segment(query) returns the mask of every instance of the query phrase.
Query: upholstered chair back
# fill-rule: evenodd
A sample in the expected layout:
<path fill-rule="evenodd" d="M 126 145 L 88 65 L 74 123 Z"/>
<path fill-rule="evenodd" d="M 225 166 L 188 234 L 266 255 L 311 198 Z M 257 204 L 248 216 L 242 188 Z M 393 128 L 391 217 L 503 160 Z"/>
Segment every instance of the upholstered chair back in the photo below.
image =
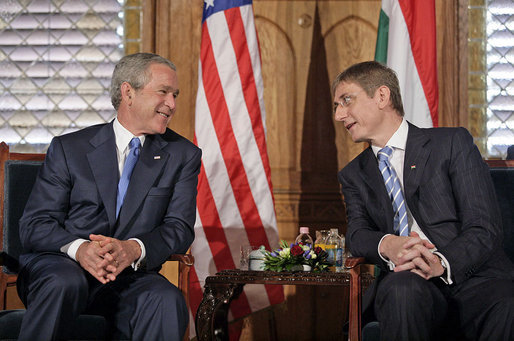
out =
<path fill-rule="evenodd" d="M 514 262 L 514 161 L 503 161 L 504 165 L 500 166 L 498 164 L 490 163 L 490 170 L 502 216 L 504 235 L 504 248 L 510 259 Z"/>
<path fill-rule="evenodd" d="M 19 221 L 23 213 L 24 208 L 36 179 L 39 170 L 43 161 L 13 160 L 7 160 L 4 165 L 4 210 L 3 233 L 3 250 L 7 255 L 6 263 L 3 268 L 3 271 L 9 274 L 13 274 L 18 272 L 18 259 L 22 251 L 19 235 Z"/>

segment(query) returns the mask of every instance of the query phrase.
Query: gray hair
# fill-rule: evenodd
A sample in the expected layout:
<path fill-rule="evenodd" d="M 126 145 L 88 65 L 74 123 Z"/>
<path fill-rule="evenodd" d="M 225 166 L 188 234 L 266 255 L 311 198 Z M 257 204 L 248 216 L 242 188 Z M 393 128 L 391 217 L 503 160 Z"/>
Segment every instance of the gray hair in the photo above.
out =
<path fill-rule="evenodd" d="M 404 116 L 404 111 L 401 96 L 399 82 L 395 72 L 390 68 L 385 65 L 375 61 L 367 61 L 352 65 L 338 75 L 332 84 L 332 92 L 335 93 L 336 88 L 340 83 L 347 82 L 355 83 L 361 87 L 371 99 L 379 87 L 384 86 L 388 87 L 390 91 L 390 95 L 392 106 L 401 116 Z"/>
<path fill-rule="evenodd" d="M 122 83 L 127 82 L 136 90 L 143 88 L 151 79 L 151 75 L 149 71 L 149 66 L 152 64 L 163 64 L 169 66 L 172 70 L 176 71 L 176 66 L 171 61 L 156 54 L 150 53 L 136 53 L 130 55 L 124 56 L 117 64 L 114 69 L 112 77 L 110 90 L 111 102 L 114 108 L 118 110 L 122 99 L 121 92 L 121 87 Z"/>

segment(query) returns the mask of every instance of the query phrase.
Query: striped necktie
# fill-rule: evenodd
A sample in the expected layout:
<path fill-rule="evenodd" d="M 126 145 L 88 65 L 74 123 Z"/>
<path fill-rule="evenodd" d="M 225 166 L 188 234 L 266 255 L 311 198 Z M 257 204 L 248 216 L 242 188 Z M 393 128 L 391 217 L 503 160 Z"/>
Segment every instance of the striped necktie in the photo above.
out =
<path fill-rule="evenodd" d="M 379 168 L 384 180 L 388 194 L 392 202 L 394 213 L 394 231 L 401 236 L 408 236 L 409 232 L 407 214 L 404 198 L 399 180 L 397 175 L 390 163 L 389 159 L 393 151 L 392 147 L 386 146 L 378 152 Z"/>
<path fill-rule="evenodd" d="M 116 217 L 118 217 L 121 207 L 123 203 L 131 176 L 132 172 L 139 157 L 140 149 L 139 151 L 140 143 L 139 138 L 135 137 L 129 142 L 129 152 L 125 161 L 124 167 L 119 181 L 118 188 L 117 200 L 116 211 Z"/>

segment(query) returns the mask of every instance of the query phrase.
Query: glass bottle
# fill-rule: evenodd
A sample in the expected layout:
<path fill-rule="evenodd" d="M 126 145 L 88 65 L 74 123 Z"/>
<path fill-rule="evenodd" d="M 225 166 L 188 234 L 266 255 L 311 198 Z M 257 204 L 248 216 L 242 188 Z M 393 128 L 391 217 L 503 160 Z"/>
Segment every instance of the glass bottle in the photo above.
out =
<path fill-rule="evenodd" d="M 337 228 L 331 228 L 326 241 L 326 251 L 328 255 L 327 261 L 332 264 L 329 268 L 330 271 L 335 272 L 339 272 L 343 270 L 343 248 L 344 243 L 341 237 L 339 236 Z"/>
<path fill-rule="evenodd" d="M 295 242 L 296 243 L 303 243 L 301 244 L 306 245 L 309 244 L 312 248 L 313 242 L 312 238 L 309 234 L 309 227 L 300 227 L 300 234 L 296 237 Z"/>
<path fill-rule="evenodd" d="M 318 230 L 320 231 L 316 231 L 316 234 L 315 247 L 319 246 L 320 247 L 324 250 L 326 249 L 326 240 L 328 236 L 329 232 L 328 230 Z"/>
<path fill-rule="evenodd" d="M 342 234 L 339 236 L 340 240 L 340 260 L 338 264 L 340 265 L 336 266 L 336 272 L 343 272 L 345 269 L 345 261 L 347 257 L 346 247 L 345 242 L 345 238 L 344 234 Z"/>

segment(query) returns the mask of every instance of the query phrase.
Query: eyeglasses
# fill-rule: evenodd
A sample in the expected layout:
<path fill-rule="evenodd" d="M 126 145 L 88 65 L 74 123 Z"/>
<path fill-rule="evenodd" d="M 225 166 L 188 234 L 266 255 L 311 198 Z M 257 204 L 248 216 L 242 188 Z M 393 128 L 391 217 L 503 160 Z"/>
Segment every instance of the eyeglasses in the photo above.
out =
<path fill-rule="evenodd" d="M 333 109 L 333 113 L 334 115 L 336 111 L 338 106 L 340 105 L 341 107 L 346 108 L 350 106 L 353 102 L 356 97 L 356 95 L 346 95 L 339 101 L 334 102 Z"/>

